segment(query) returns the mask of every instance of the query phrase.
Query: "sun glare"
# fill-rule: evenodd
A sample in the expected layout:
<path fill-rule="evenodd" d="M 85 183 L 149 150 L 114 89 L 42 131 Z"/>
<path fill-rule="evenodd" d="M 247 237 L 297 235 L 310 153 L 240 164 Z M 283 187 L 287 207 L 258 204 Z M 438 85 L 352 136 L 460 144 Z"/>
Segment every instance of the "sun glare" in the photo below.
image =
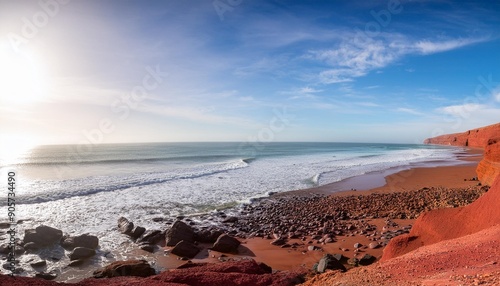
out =
<path fill-rule="evenodd" d="M 31 150 L 38 145 L 36 138 L 25 134 L 13 134 L 7 135 L 3 134 L 3 135 L 0 139 L 0 166 L 4 167 L 7 166 L 24 162 L 29 155 Z"/>
<path fill-rule="evenodd" d="M 5 107 L 7 105 L 29 104 L 40 100 L 46 95 L 47 89 L 47 82 L 42 66 L 35 56 L 25 53 L 17 53 L 3 49 L 0 49 L 0 104 Z"/>

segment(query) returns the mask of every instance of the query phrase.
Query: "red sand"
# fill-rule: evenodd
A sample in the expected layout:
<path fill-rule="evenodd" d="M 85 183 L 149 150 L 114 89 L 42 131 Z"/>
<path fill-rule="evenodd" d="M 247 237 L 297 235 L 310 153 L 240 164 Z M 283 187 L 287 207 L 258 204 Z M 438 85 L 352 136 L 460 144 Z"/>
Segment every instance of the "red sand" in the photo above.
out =
<path fill-rule="evenodd" d="M 474 234 L 460 238 L 441 242 L 423 247 L 399 257 L 365 267 L 356 268 L 344 273 L 331 272 L 316 277 L 302 285 L 308 286 L 313 285 L 421 285 L 500 285 L 500 228 L 500 224 Z"/>

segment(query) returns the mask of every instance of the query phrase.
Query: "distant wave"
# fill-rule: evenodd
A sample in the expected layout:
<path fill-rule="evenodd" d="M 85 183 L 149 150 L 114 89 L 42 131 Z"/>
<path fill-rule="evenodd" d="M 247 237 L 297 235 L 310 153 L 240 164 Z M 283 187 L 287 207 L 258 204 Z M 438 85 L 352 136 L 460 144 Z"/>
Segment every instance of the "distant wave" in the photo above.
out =
<path fill-rule="evenodd" d="M 36 162 L 24 162 L 17 165 L 38 165 L 42 166 L 59 165 L 71 164 L 72 165 L 99 164 L 116 164 L 139 163 L 146 163 L 166 161 L 177 161 L 194 160 L 192 159 L 201 160 L 211 159 L 216 160 L 227 160 L 235 157 L 221 155 L 219 156 L 207 155 L 203 156 L 189 156 L 167 157 L 136 158 L 112 159 L 81 160 L 62 160 L 58 161 Z M 256 159 L 254 158 L 249 158 L 247 159 L 242 159 L 246 164 Z"/>
<path fill-rule="evenodd" d="M 114 181 L 105 180 L 104 177 L 94 177 L 82 179 L 70 180 L 66 180 L 64 186 L 61 190 L 50 193 L 38 193 L 31 195 L 18 196 L 18 201 L 24 204 L 34 204 L 55 201 L 69 198 L 87 196 L 103 192 L 111 192 L 136 187 L 140 187 L 165 183 L 171 181 L 190 179 L 194 179 L 221 173 L 233 170 L 244 168 L 250 166 L 242 158 L 241 160 L 229 162 L 224 164 L 215 164 L 214 168 L 210 169 L 209 168 L 188 174 L 183 174 L 165 177 L 169 175 L 163 173 L 139 174 L 133 178 L 113 177 Z M 88 186 L 94 186 L 88 188 L 78 189 L 81 185 Z"/>

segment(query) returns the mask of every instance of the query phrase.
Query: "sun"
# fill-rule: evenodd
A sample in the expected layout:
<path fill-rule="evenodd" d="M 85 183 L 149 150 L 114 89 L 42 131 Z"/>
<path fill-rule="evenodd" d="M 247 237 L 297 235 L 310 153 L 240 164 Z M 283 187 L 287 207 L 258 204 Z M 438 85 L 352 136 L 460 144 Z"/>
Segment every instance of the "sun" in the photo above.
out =
<path fill-rule="evenodd" d="M 3 108 L 9 105 L 16 105 L 33 103 L 38 101 L 45 97 L 47 92 L 47 82 L 43 67 L 33 54 L 12 51 L 4 48 L 0 50 L 0 103 Z"/>

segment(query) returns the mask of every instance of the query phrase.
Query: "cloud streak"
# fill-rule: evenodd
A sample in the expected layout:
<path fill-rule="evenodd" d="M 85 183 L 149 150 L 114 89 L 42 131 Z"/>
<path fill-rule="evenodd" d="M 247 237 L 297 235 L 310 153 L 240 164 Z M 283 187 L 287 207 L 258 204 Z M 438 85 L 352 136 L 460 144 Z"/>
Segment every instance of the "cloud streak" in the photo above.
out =
<path fill-rule="evenodd" d="M 324 84 L 329 84 L 347 82 L 353 81 L 356 78 L 367 75 L 371 71 L 383 68 L 396 62 L 402 58 L 409 55 L 428 55 L 457 49 L 485 41 L 489 38 L 465 38 L 441 40 L 412 40 L 405 36 L 398 34 L 385 34 L 379 39 L 375 39 L 366 37 L 362 41 L 354 40 L 356 36 L 344 40 L 332 49 L 309 51 L 305 57 L 330 66 L 327 70 L 321 71 L 318 76 L 320 82 Z"/>

